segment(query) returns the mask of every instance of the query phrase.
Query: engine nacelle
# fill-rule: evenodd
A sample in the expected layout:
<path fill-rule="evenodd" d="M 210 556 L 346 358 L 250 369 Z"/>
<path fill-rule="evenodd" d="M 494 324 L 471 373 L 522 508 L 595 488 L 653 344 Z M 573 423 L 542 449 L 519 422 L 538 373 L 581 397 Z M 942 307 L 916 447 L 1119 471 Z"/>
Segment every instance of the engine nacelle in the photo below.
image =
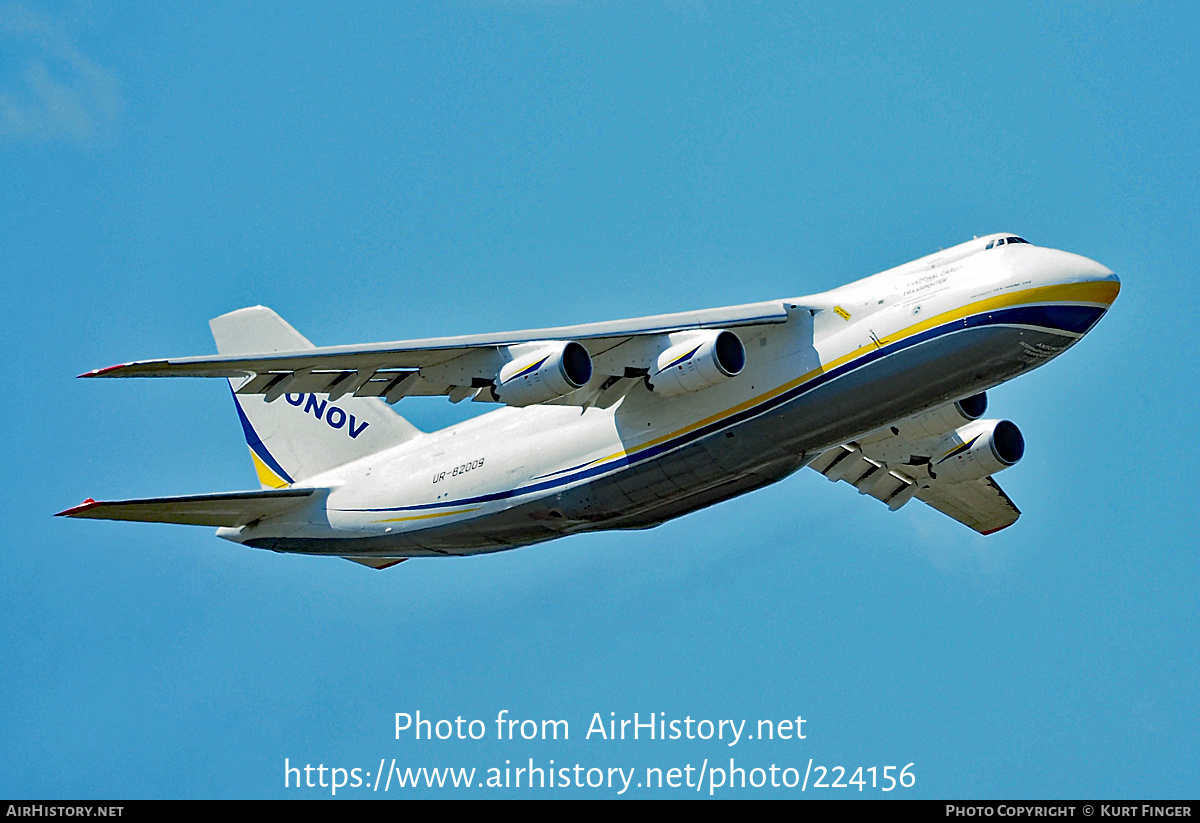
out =
<path fill-rule="evenodd" d="M 510 406 L 528 406 L 558 398 L 582 387 L 591 379 L 592 367 L 590 355 L 584 347 L 575 341 L 552 343 L 518 357 L 506 364 L 500 371 L 494 393 L 498 400 Z"/>
<path fill-rule="evenodd" d="M 963 426 L 940 441 L 934 453 L 929 467 L 931 475 L 938 480 L 952 483 L 979 480 L 1011 466 L 1020 460 L 1024 452 L 1024 439 L 1017 426 L 1008 420 L 978 420 Z"/>
<path fill-rule="evenodd" d="M 737 335 L 727 330 L 715 330 L 690 335 L 682 342 L 672 346 L 660 354 L 647 382 L 652 391 L 668 398 L 702 390 L 739 374 L 745 366 L 745 349 Z"/>
<path fill-rule="evenodd" d="M 981 392 L 970 397 L 914 416 L 896 424 L 902 436 L 911 441 L 917 441 L 945 434 L 982 417 L 987 408 L 987 398 L 985 393 Z"/>

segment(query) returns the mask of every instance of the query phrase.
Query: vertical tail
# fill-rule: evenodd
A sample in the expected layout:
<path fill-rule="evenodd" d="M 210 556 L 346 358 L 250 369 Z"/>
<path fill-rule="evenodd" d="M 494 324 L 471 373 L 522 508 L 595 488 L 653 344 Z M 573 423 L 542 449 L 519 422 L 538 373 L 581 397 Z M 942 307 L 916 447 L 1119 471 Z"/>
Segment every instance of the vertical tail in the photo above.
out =
<path fill-rule="evenodd" d="M 334 403 L 316 394 L 286 394 L 268 404 L 260 395 L 235 395 L 234 400 L 259 480 L 264 488 L 281 488 L 337 466 L 380 451 L 415 437 L 419 431 L 377 398 L 342 397 Z M 244 354 L 292 351 L 315 348 L 311 343 L 268 307 L 257 306 L 234 311 L 209 321 L 219 354 Z M 231 380 L 231 388 L 235 390 L 240 381 Z"/>

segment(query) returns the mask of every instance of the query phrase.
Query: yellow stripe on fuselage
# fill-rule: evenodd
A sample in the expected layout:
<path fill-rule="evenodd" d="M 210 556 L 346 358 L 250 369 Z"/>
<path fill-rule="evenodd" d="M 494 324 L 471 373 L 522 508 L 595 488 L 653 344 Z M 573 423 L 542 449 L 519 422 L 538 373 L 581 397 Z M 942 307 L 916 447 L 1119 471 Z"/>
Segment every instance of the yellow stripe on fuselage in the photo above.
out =
<path fill-rule="evenodd" d="M 759 395 L 736 406 L 693 423 L 678 430 L 641 444 L 634 449 L 634 453 L 653 447 L 758 405 L 798 386 L 826 372 L 839 367 L 867 353 L 944 324 L 977 314 L 1023 304 L 1054 303 L 1080 303 L 1110 306 L 1119 293 L 1120 283 L 1113 281 L 1088 281 L 1083 282 L 1037 287 L 1000 295 L 971 303 L 939 314 L 880 339 L 877 346 L 874 342 L 835 359 L 777 388 Z M 589 465 L 595 465 L 628 456 L 631 450 L 623 450 L 593 461 Z"/>
<path fill-rule="evenodd" d="M 624 449 L 582 465 L 579 469 L 593 467 L 649 449 L 762 404 L 827 372 L 840 367 L 880 347 L 895 343 L 933 328 L 970 316 L 1024 304 L 1085 304 L 1110 306 L 1121 288 L 1116 281 L 1089 281 L 1032 288 L 987 298 L 936 315 L 832 360 L 774 389 L 758 395 L 735 406 L 643 443 L 632 449 Z M 467 508 L 373 521 L 379 523 L 418 521 L 469 513 L 481 507 Z M 519 495 L 519 487 L 512 492 Z"/>
<path fill-rule="evenodd" d="M 1119 292 L 1120 284 L 1114 281 L 1088 281 L 1082 282 L 1032 288 L 981 300 L 937 315 L 880 340 L 881 345 L 893 343 L 948 322 L 989 311 L 1025 304 L 1053 303 L 1058 304 L 1090 303 L 1110 306 Z M 839 365 L 873 347 L 865 346 L 830 365 Z"/>
<path fill-rule="evenodd" d="M 478 506 L 457 510 L 395 518 L 379 520 L 373 522 L 381 523 L 399 522 L 421 520 L 449 516 L 471 512 L 477 510 Z"/>

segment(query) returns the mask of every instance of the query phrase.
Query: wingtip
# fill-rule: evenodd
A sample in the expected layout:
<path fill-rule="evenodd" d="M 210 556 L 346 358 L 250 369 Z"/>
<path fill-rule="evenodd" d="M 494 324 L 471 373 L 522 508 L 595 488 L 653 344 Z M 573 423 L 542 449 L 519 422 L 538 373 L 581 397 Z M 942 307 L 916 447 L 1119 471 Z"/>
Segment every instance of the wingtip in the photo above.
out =
<path fill-rule="evenodd" d="M 115 371 L 125 368 L 128 364 L 123 363 L 107 367 L 92 370 L 76 376 L 79 378 L 84 378 L 104 376 Z"/>
<path fill-rule="evenodd" d="M 100 504 L 89 496 L 84 502 L 79 505 L 57 513 L 53 516 L 75 516 Z"/>

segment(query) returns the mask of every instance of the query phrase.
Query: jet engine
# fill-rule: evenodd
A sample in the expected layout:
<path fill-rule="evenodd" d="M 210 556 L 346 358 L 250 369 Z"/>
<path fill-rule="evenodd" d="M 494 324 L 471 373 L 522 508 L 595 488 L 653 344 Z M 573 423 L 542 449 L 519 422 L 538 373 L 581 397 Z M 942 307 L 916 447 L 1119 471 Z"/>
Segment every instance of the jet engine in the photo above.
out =
<path fill-rule="evenodd" d="M 979 419 L 987 411 L 987 393 L 981 392 L 968 398 L 930 410 L 895 424 L 901 435 L 911 441 L 916 441 L 945 434 L 965 424 Z"/>
<path fill-rule="evenodd" d="M 590 355 L 584 347 L 577 342 L 570 341 L 548 345 L 528 352 L 512 360 L 501 369 L 496 386 L 493 392 L 498 400 L 510 406 L 526 406 L 549 401 L 581 388 L 591 379 L 592 367 Z"/>
<path fill-rule="evenodd" d="M 745 349 L 738 335 L 726 330 L 716 330 L 690 335 L 682 342 L 668 348 L 659 355 L 646 383 L 653 392 L 668 397 L 674 397 L 704 389 L 739 374 L 745 365 Z"/>
<path fill-rule="evenodd" d="M 1017 426 L 1008 420 L 978 420 L 961 427 L 940 441 L 929 466 L 930 474 L 938 480 L 952 483 L 979 480 L 1014 465 L 1022 458 L 1024 451 L 1024 439 Z"/>

